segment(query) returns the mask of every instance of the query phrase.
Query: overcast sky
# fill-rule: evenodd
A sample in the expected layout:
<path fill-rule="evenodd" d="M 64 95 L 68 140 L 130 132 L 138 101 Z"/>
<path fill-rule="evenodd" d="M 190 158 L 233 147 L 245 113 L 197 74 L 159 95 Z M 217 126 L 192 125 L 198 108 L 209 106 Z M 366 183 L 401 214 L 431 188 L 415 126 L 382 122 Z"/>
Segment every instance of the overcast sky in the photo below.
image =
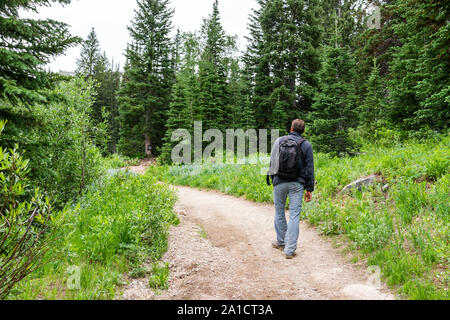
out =
<path fill-rule="evenodd" d="M 50 7 L 44 7 L 39 10 L 38 18 L 51 18 L 69 24 L 71 33 L 85 39 L 93 26 L 95 28 L 102 50 L 106 52 L 107 56 L 123 67 L 125 60 L 123 53 L 130 39 L 127 28 L 134 16 L 134 11 L 137 7 L 135 0 L 73 0 L 70 5 L 63 7 L 57 3 Z M 256 0 L 220 0 L 219 5 L 222 25 L 227 33 L 231 35 L 238 35 L 241 50 L 245 48 L 245 41 L 244 36 L 248 35 L 247 27 L 248 15 L 257 5 Z M 171 0 L 171 6 L 176 9 L 173 19 L 174 30 L 178 27 L 183 31 L 192 31 L 199 30 L 203 19 L 211 13 L 214 0 Z M 81 46 L 67 50 L 65 56 L 60 56 L 53 62 L 49 66 L 52 71 L 74 71 L 76 67 L 76 60 L 79 56 Z M 26 16 L 37 16 L 27 12 Z"/>

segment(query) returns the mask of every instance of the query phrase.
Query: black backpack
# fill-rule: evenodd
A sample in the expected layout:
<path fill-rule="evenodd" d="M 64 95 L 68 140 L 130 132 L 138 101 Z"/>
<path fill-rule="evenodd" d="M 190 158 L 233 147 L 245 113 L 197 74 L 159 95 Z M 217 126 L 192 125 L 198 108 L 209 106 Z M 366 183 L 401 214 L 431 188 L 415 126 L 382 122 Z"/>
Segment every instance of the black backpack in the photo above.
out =
<path fill-rule="evenodd" d="M 279 168 L 277 174 L 281 178 L 295 181 L 298 177 L 300 170 L 299 164 L 302 157 L 301 146 L 306 140 L 302 138 L 298 139 L 295 138 L 291 135 L 281 138 L 279 145 Z"/>

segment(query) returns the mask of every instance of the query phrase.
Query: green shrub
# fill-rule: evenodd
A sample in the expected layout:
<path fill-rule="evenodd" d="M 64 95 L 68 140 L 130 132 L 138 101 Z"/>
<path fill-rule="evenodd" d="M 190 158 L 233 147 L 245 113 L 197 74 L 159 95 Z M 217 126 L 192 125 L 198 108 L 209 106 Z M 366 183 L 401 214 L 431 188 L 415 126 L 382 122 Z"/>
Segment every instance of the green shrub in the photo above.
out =
<path fill-rule="evenodd" d="M 81 205 L 76 211 L 73 222 L 73 231 L 67 241 L 75 245 L 76 251 L 91 261 L 107 262 L 128 245 L 140 246 L 145 244 L 149 246 L 153 258 L 158 259 L 165 250 L 167 230 L 170 223 L 175 223 L 177 219 L 173 212 L 173 207 L 175 200 L 173 192 L 166 187 L 157 185 L 155 179 L 149 176 L 142 176 L 120 173 L 108 179 L 100 181 L 92 186 L 85 196 L 80 201 Z"/>
<path fill-rule="evenodd" d="M 49 259 L 48 251 L 51 247 L 57 228 L 51 222 L 52 218 L 59 215 L 54 211 L 50 199 L 41 193 L 39 189 L 30 190 L 27 176 L 29 172 L 28 160 L 23 159 L 16 149 L 5 151 L 0 145 L 0 276 L 0 299 L 4 299 L 16 285 Z M 6 123 L 0 120 L 0 136 Z"/>
<path fill-rule="evenodd" d="M 133 276 L 142 276 L 146 274 L 144 263 L 157 261 L 167 249 L 168 226 L 179 223 L 178 218 L 172 210 L 176 199 L 175 194 L 169 187 L 157 183 L 156 179 L 149 175 L 136 175 L 125 172 L 119 172 L 114 175 L 100 180 L 90 186 L 85 195 L 80 199 L 79 203 L 66 212 L 65 219 L 59 230 L 60 237 L 53 242 L 52 254 L 61 257 L 52 264 L 48 264 L 39 269 L 28 278 L 19 284 L 15 292 L 11 293 L 10 299 L 111 299 L 115 297 L 117 286 L 123 283 L 122 274 L 128 272 Z M 67 290 L 66 286 L 67 276 L 66 271 L 68 267 L 74 265 L 81 268 L 81 288 L 77 290 Z"/>
<path fill-rule="evenodd" d="M 96 141 L 104 139 L 106 129 L 101 125 L 94 125 L 90 117 L 92 105 L 94 101 L 94 84 L 79 77 L 67 81 L 63 81 L 47 94 L 55 98 L 43 104 L 36 104 L 28 106 L 19 103 L 14 105 L 0 100 L 0 119 L 5 112 L 8 116 L 8 125 L 0 140 L 2 146 L 13 149 L 16 143 L 19 147 L 18 151 L 29 161 L 30 172 L 29 176 L 31 184 L 44 190 L 53 197 L 58 207 L 62 207 L 67 202 L 75 199 L 83 192 L 86 187 L 103 174 L 101 155 L 95 144 Z"/>

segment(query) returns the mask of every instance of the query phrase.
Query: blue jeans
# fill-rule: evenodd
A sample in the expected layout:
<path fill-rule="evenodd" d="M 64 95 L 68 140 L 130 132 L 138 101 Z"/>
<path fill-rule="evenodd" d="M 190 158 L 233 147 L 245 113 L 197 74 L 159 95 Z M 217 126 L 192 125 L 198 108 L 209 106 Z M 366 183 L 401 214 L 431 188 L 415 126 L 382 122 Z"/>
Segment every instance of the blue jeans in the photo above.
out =
<path fill-rule="evenodd" d="M 275 220 L 275 229 L 277 237 L 277 241 L 279 245 L 285 245 L 284 253 L 291 256 L 297 248 L 297 243 L 299 235 L 299 223 L 302 206 L 302 202 L 304 190 L 304 186 L 298 182 L 289 182 L 285 183 L 282 183 L 274 187 Z M 286 199 L 289 194 L 289 210 L 290 212 L 289 225 L 286 221 L 285 211 Z"/>

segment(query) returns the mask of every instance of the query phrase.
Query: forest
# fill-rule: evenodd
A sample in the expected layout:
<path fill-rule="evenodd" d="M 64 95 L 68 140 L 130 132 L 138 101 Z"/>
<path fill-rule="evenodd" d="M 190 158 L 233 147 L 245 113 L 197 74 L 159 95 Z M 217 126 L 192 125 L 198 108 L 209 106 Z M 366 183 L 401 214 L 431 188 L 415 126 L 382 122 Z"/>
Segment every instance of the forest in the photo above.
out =
<path fill-rule="evenodd" d="M 318 192 L 303 217 L 327 236 L 345 235 L 356 253 L 355 261 L 365 259 L 381 268 L 388 284 L 407 299 L 448 299 L 450 142 L 448 136 L 450 107 L 450 2 L 429 0 L 260 0 L 247 19 L 249 35 L 245 50 L 239 50 L 237 36 L 227 33 L 222 26 L 218 0 L 211 1 L 211 11 L 195 33 L 175 29 L 172 20 L 175 9 L 169 0 L 137 0 L 137 11 L 127 27 L 132 40 L 127 46 L 123 70 L 103 50 L 94 27 L 84 40 L 70 34 L 68 25 L 62 21 L 21 18 L 21 11 L 38 12 L 41 6 L 68 5 L 72 0 L 1 0 L 0 11 L 0 299 L 113 299 L 123 282 L 122 273 L 137 277 L 148 275 L 150 288 L 167 289 L 168 266 L 157 262 L 167 250 L 169 227 L 181 223 L 173 209 L 177 195 L 166 183 L 219 190 L 257 202 L 272 202 L 271 188 L 266 186 L 259 165 L 217 166 L 208 162 L 184 166 L 172 165 L 173 133 L 180 128 L 194 134 L 194 122 L 202 121 L 203 129 L 217 129 L 225 134 L 227 129 L 279 129 L 282 135 L 287 134 L 293 119 L 306 120 L 306 137 L 317 152 L 316 160 Z M 82 46 L 74 77 L 47 71 L 49 61 L 74 46 Z M 348 198 L 339 192 L 346 184 L 369 174 L 377 174 L 381 185 Z M 68 267 L 76 265 L 84 269 L 77 290 L 64 290 Z M 144 157 L 157 161 L 143 176 L 117 169 L 137 164 Z"/>

